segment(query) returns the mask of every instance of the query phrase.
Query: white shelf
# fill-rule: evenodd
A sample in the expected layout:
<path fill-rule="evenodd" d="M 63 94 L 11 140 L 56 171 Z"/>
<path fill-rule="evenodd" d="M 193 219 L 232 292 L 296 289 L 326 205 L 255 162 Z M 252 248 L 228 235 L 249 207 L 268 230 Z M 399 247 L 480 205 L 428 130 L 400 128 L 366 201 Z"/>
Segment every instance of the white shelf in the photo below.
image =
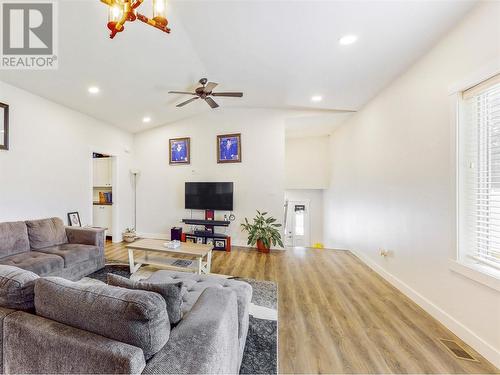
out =
<path fill-rule="evenodd" d="M 198 270 L 198 260 L 190 259 L 169 258 L 151 255 L 151 254 L 146 255 L 135 258 L 135 263 L 139 265 L 145 264 L 152 265 L 174 270 L 184 271 L 197 272 Z M 173 263 L 178 260 L 187 260 L 192 262 L 191 265 L 185 267 L 173 265 Z M 206 269 L 207 263 L 202 261 L 202 269 Z"/>

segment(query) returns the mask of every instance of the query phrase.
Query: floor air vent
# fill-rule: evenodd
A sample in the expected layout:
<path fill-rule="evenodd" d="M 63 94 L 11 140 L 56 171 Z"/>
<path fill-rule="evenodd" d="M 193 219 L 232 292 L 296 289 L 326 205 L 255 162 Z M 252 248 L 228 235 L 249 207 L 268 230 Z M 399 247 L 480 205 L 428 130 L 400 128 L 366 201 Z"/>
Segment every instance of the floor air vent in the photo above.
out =
<path fill-rule="evenodd" d="M 479 362 L 476 358 L 475 358 L 468 352 L 458 343 L 455 341 L 447 339 L 439 339 L 439 340 L 456 358 L 470 361 Z"/>

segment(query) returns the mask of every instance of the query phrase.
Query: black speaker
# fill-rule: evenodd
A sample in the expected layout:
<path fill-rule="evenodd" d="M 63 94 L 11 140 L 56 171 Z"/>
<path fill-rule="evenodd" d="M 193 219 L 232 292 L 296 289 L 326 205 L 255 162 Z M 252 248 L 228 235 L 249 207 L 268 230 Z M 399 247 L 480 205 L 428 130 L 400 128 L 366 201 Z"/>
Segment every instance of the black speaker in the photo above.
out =
<path fill-rule="evenodd" d="M 172 228 L 171 229 L 171 240 L 174 241 L 174 240 L 181 241 L 182 235 L 182 228 L 180 227 L 174 227 Z"/>

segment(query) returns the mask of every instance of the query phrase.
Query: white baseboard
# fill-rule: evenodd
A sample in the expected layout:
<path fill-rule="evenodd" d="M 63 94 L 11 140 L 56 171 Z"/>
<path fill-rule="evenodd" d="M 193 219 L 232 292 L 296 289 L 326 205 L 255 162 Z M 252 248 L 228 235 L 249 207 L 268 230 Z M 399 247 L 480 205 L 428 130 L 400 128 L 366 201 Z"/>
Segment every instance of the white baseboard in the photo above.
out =
<path fill-rule="evenodd" d="M 123 238 L 121 234 L 117 236 L 113 235 L 112 238 L 112 242 L 115 243 L 119 243 L 123 242 Z"/>
<path fill-rule="evenodd" d="M 140 238 L 155 239 L 170 240 L 170 236 L 168 234 L 162 233 L 145 233 L 137 232 L 137 236 Z"/>
<path fill-rule="evenodd" d="M 408 297 L 445 326 L 489 361 L 500 369 L 500 351 L 488 343 L 463 324 L 405 283 L 361 253 L 351 250 L 352 253 L 357 256 L 360 260 Z"/>

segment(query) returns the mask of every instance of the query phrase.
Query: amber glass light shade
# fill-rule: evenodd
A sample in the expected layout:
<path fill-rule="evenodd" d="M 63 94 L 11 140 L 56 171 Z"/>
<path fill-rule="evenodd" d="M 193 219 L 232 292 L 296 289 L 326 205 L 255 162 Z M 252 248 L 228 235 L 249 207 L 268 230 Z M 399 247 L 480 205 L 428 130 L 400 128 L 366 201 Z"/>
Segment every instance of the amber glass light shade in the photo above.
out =
<path fill-rule="evenodd" d="M 122 18 L 123 14 L 123 7 L 117 4 L 114 5 L 109 7 L 108 16 L 108 23 L 115 23 L 115 24 Z"/>
<path fill-rule="evenodd" d="M 153 0 L 153 19 L 157 21 L 166 21 L 166 16 L 167 0 Z"/>

